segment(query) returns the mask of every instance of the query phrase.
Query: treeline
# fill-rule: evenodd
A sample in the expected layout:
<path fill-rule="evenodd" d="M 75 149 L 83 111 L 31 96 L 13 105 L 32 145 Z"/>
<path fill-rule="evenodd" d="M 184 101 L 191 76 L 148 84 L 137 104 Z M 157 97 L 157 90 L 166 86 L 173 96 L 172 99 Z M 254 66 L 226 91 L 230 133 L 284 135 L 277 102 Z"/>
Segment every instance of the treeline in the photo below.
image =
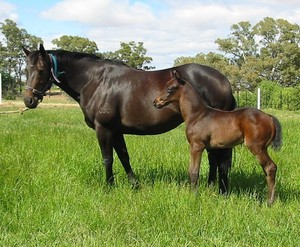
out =
<path fill-rule="evenodd" d="M 228 37 L 223 39 L 219 38 L 215 41 L 220 52 L 199 53 L 192 57 L 179 57 L 174 62 L 174 66 L 192 62 L 208 65 L 219 70 L 229 78 L 238 101 L 239 106 L 256 105 L 256 93 L 259 86 L 262 91 L 262 107 L 295 110 L 300 110 L 300 97 L 298 97 L 300 89 L 300 27 L 285 20 L 267 17 L 253 26 L 249 22 L 245 21 L 232 25 Z M 28 34 L 26 30 L 19 28 L 14 21 L 7 19 L 0 26 L 0 30 L 4 38 L 0 45 L 0 69 L 3 79 L 3 91 L 6 98 L 13 98 L 22 91 L 23 86 L 25 57 L 22 50 L 22 45 L 32 50 L 37 50 L 39 43 L 43 43 L 41 38 Z M 149 70 L 154 68 L 149 65 L 153 59 L 146 55 L 147 51 L 142 42 L 137 43 L 133 41 L 128 43 L 120 42 L 120 47 L 117 51 L 101 53 L 95 42 L 83 37 L 64 35 L 52 41 L 54 47 L 47 49 L 61 49 L 73 51 L 92 53 L 104 58 L 110 58 L 122 60 L 133 68 Z"/>

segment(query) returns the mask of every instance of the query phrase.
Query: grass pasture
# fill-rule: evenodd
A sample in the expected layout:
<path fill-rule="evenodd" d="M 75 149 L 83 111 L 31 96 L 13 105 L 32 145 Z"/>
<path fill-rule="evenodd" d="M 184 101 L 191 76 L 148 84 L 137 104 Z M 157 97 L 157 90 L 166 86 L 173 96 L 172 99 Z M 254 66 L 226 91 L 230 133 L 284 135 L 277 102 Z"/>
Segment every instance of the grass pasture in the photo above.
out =
<path fill-rule="evenodd" d="M 132 165 L 141 183 L 141 189 L 132 191 L 119 160 L 115 157 L 114 169 L 116 184 L 113 188 L 106 187 L 104 173 L 95 133 L 85 125 L 81 111 L 78 107 L 41 107 L 27 111 L 22 114 L 0 114 L 0 246 L 250 246 L 300 246 L 300 173 L 299 158 L 300 136 L 300 112 L 276 111 L 267 111 L 278 117 L 282 124 L 284 144 L 280 152 L 270 151 L 271 156 L 278 165 L 277 186 L 277 199 L 271 208 L 266 207 L 266 182 L 261 168 L 251 154 L 242 145 L 235 148 L 233 166 L 230 177 L 231 191 L 228 197 L 220 196 L 215 189 L 206 187 L 208 172 L 207 155 L 203 156 L 199 189 L 199 193 L 195 194 L 189 191 L 187 172 L 189 159 L 188 144 L 185 138 L 183 125 L 168 133 L 155 136 L 126 136 L 127 143 Z M 9 111 L 17 107 L 3 104 L 0 111 Z"/>

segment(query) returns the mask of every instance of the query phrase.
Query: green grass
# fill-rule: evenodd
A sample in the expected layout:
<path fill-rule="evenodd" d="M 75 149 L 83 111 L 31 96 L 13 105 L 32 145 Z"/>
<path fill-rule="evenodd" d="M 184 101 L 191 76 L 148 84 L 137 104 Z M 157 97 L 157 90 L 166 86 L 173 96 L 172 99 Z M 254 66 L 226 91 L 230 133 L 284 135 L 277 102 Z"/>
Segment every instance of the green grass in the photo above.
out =
<path fill-rule="evenodd" d="M 228 197 L 218 195 L 216 188 L 206 187 L 208 172 L 207 154 L 203 156 L 199 189 L 199 193 L 195 194 L 190 191 L 188 184 L 187 170 L 189 161 L 188 144 L 185 138 L 183 125 L 168 133 L 155 136 L 126 136 L 127 143 L 132 165 L 141 183 L 141 190 L 132 190 L 119 160 L 115 157 L 114 171 L 117 185 L 109 189 L 105 184 L 105 177 L 95 133 L 85 125 L 80 109 L 75 107 L 62 108 L 58 107 L 44 108 L 40 107 L 22 114 L 0 114 L 0 246 L 285 246 L 299 246 L 300 209 L 299 205 L 300 187 L 299 149 L 300 139 L 300 112 L 268 111 L 278 117 L 282 124 L 283 129 L 284 145 L 280 152 L 269 151 L 272 157 L 278 165 L 277 188 L 277 200 L 271 208 L 266 207 L 266 182 L 261 168 L 251 154 L 242 146 L 235 147 L 234 162 L 230 177 L 231 192 Z M 12 107 L 0 106 L 0 111 L 11 110 Z"/>

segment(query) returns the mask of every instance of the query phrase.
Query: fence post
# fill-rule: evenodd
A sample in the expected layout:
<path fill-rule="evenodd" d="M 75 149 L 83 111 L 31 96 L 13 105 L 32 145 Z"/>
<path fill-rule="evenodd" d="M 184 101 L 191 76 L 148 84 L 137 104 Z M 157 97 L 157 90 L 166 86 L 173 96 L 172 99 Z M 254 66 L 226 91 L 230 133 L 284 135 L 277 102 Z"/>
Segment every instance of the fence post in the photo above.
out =
<path fill-rule="evenodd" d="M 260 99 L 260 88 L 258 88 L 257 97 L 257 108 L 260 109 L 260 102 L 261 104 Z"/>

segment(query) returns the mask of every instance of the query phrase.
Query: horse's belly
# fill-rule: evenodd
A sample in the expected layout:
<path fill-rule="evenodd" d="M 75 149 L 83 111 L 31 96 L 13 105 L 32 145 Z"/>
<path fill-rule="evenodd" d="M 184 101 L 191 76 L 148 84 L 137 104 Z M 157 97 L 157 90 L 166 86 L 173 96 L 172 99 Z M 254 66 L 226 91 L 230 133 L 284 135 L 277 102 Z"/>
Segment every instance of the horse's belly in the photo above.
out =
<path fill-rule="evenodd" d="M 239 144 L 243 143 L 243 139 L 236 139 L 234 140 L 221 140 L 215 141 L 210 143 L 210 148 L 218 149 L 227 148 L 232 148 Z"/>
<path fill-rule="evenodd" d="M 220 129 L 217 131 L 213 132 L 212 136 L 211 134 L 210 144 L 211 148 L 231 148 L 239 144 L 243 143 L 243 136 L 240 130 L 235 128 L 231 129 L 226 129 L 226 126 L 224 129 Z"/>
<path fill-rule="evenodd" d="M 140 134 L 145 135 L 150 134 L 158 134 L 163 133 L 169 131 L 173 129 L 183 122 L 181 115 L 177 111 L 170 107 L 167 107 L 163 109 L 157 109 L 152 105 L 142 108 L 136 108 L 135 110 L 131 109 L 124 110 L 120 112 L 120 116 L 122 132 L 126 134 Z"/>
<path fill-rule="evenodd" d="M 128 123 L 124 122 L 123 122 L 121 127 L 122 129 L 122 133 L 126 134 L 147 135 L 152 135 L 164 133 L 171 130 L 175 128 L 182 123 L 182 119 L 181 118 L 177 118 L 166 122 L 159 122 L 153 123 L 155 122 L 142 122 L 136 121 Z"/>

